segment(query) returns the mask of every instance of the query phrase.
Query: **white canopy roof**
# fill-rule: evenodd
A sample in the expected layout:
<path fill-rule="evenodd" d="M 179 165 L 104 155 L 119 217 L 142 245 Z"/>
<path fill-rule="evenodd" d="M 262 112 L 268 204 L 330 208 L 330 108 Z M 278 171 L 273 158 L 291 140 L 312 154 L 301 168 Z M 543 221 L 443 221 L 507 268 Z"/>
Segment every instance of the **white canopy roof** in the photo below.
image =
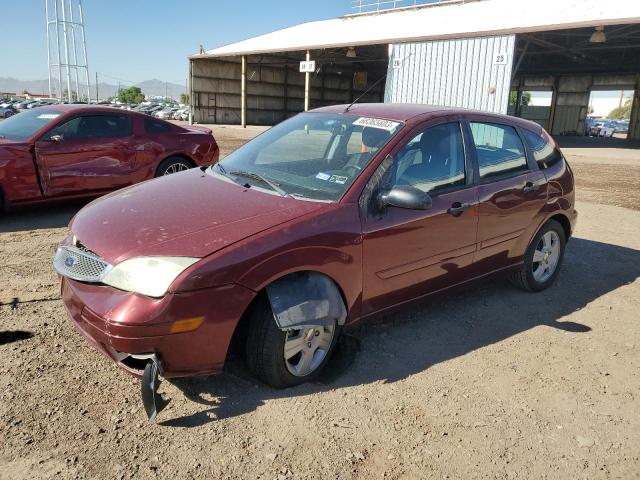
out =
<path fill-rule="evenodd" d="M 467 0 L 466 2 L 456 1 L 440 4 L 367 14 L 354 15 L 328 20 L 305 23 L 214 49 L 193 57 L 215 57 L 280 52 L 429 40 L 530 32 L 620 24 L 640 23 L 640 0 Z"/>

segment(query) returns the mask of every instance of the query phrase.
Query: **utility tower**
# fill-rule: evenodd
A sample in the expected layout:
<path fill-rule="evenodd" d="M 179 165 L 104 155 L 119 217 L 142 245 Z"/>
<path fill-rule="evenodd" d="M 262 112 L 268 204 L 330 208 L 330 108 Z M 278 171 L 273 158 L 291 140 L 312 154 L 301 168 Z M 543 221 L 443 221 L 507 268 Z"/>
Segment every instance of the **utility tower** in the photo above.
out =
<path fill-rule="evenodd" d="M 44 0 L 45 4 L 47 37 L 48 71 L 49 93 L 50 97 L 54 97 L 71 102 L 75 100 L 90 100 L 90 85 L 85 34 L 82 0 Z M 79 47 L 81 51 L 81 56 L 77 55 Z"/>

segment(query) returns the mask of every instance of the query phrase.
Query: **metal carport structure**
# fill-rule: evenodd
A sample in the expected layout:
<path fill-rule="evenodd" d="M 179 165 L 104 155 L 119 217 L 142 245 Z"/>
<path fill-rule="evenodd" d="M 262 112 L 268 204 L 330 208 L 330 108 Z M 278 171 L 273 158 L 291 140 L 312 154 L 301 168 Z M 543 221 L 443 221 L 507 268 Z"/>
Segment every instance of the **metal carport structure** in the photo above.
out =
<path fill-rule="evenodd" d="M 190 87 L 193 121 L 211 123 L 274 124 L 309 107 L 351 102 L 369 88 L 362 101 L 387 101 L 427 103 L 475 108 L 506 113 L 509 91 L 550 87 L 554 94 L 547 125 L 556 133 L 580 132 L 586 114 L 590 89 L 622 87 L 635 90 L 630 137 L 640 139 L 640 2 L 633 0 L 606 2 L 599 0 L 539 0 L 535 2 L 506 0 L 453 0 L 444 3 L 346 16 L 335 19 L 305 23 L 190 56 Z M 608 42 L 598 44 L 588 41 L 596 28 L 604 27 Z M 299 61 L 314 59 L 317 66 L 312 73 L 299 73 Z"/>

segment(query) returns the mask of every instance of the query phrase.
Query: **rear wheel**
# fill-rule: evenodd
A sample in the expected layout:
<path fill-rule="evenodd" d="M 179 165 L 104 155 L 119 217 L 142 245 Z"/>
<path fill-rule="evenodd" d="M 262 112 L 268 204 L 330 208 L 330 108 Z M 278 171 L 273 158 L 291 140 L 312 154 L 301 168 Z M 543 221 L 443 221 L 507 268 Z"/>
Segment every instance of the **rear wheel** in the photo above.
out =
<path fill-rule="evenodd" d="M 516 272 L 511 279 L 516 286 L 528 291 L 535 292 L 543 290 L 549 287 L 557 276 L 563 259 L 566 241 L 566 237 L 562 225 L 554 220 L 549 220 L 538 232 L 531 243 L 524 258 L 524 263 L 520 271 Z"/>
<path fill-rule="evenodd" d="M 193 166 L 190 161 L 180 157 L 169 157 L 161 162 L 157 169 L 155 177 L 158 177 L 172 174 L 191 169 Z"/>
<path fill-rule="evenodd" d="M 248 366 L 252 373 L 265 383 L 276 388 L 283 388 L 298 385 L 314 379 L 321 371 L 327 363 L 335 348 L 340 331 L 340 327 L 336 323 L 330 326 L 320 327 L 308 327 L 284 331 L 279 329 L 276 323 L 267 298 L 263 296 L 257 300 L 252 308 L 249 329 L 245 349 L 246 359 Z"/>

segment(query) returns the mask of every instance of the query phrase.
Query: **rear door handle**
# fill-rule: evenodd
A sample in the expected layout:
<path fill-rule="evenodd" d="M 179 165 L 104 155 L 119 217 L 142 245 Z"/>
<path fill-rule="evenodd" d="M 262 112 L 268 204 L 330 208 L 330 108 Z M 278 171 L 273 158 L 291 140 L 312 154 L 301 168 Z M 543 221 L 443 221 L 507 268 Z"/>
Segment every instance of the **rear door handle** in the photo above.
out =
<path fill-rule="evenodd" d="M 457 217 L 461 215 L 466 211 L 472 207 L 469 203 L 465 203 L 455 202 L 447 211 L 447 213 L 455 217 Z"/>
<path fill-rule="evenodd" d="M 145 150 L 145 146 L 144 145 L 140 145 L 135 148 L 136 151 L 143 151 Z"/>
<path fill-rule="evenodd" d="M 526 193 L 536 192 L 541 187 L 539 186 L 541 185 L 530 182 L 527 182 L 525 185 L 524 189 L 523 187 L 523 192 Z"/>

